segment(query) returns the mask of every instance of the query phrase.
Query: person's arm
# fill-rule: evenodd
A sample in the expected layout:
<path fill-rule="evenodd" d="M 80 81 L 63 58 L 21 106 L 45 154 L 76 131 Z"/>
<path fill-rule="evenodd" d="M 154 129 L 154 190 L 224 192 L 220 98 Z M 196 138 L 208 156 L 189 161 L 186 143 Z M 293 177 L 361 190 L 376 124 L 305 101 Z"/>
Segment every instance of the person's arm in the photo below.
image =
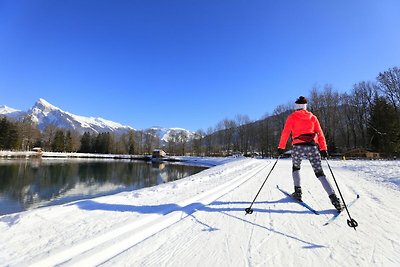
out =
<path fill-rule="evenodd" d="M 280 141 L 278 147 L 280 149 L 285 149 L 286 147 L 287 141 L 292 130 L 292 120 L 291 116 L 289 116 L 286 121 L 284 128 L 281 135 Z"/>
<path fill-rule="evenodd" d="M 319 122 L 317 118 L 315 116 L 315 130 L 317 134 L 317 139 L 319 147 L 319 148 L 321 151 L 325 151 L 327 150 L 327 146 L 325 137 Z"/>

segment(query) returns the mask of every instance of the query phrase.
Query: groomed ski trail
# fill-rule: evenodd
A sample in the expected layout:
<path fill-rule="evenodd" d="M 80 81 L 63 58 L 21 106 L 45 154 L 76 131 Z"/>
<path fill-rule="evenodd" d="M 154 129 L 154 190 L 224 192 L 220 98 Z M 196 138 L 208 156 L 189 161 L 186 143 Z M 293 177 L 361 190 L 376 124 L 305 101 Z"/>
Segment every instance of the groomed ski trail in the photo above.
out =
<path fill-rule="evenodd" d="M 345 264 L 347 266 L 396 266 L 399 243 L 396 239 L 400 234 L 391 230 L 393 237 L 389 238 L 388 225 L 376 225 L 378 220 L 367 221 L 368 215 L 364 212 L 370 203 L 359 202 L 353 207 L 352 215 L 361 224 L 356 233 L 348 226 L 344 215 L 329 226 L 321 226 L 325 221 L 333 215 L 335 211 L 321 185 L 308 164 L 304 163 L 302 167 L 303 186 L 314 195 L 306 193 L 303 197 L 319 211 L 321 215 L 317 216 L 289 199 L 276 189 L 277 182 L 289 191 L 293 186 L 290 160 L 280 160 L 253 206 L 254 213 L 246 216 L 244 210 L 250 203 L 262 183 L 269 168 L 264 171 L 264 175 L 258 175 L 190 216 L 147 239 L 107 262 L 101 266 L 256 266 L 322 266 L 336 266 Z M 358 179 L 354 172 L 339 171 L 335 168 L 334 170 L 345 197 L 351 198 L 357 190 L 363 195 L 366 190 L 373 191 L 375 185 Z M 375 229 L 374 242 L 371 242 L 371 229 Z M 369 257 L 364 257 L 371 254 L 362 251 L 372 251 L 376 253 Z M 398 193 L 389 190 L 389 196 Z M 391 214 L 389 218 L 393 220 L 396 215 Z M 385 246 L 389 249 L 384 251 Z"/>
<path fill-rule="evenodd" d="M 166 209 L 160 214 L 143 215 L 140 219 L 124 225 L 101 235 L 75 245 L 67 249 L 61 250 L 51 255 L 32 264 L 32 266 L 42 267 L 47 266 L 53 266 L 62 264 L 66 266 L 96 266 L 109 260 L 149 237 L 193 214 L 196 210 L 201 209 L 242 184 L 257 175 L 262 175 L 267 166 L 266 162 L 254 161 L 244 163 L 240 174 L 233 179 L 218 186 L 184 201 L 176 203 L 176 207 Z M 233 175 L 228 170 L 225 175 Z"/>

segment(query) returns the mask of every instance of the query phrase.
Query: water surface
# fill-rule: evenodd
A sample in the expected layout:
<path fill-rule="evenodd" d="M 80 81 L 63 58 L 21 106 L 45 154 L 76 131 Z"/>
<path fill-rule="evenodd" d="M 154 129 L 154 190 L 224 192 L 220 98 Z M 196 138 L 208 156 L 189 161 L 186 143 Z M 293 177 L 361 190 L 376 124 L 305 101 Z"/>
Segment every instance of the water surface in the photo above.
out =
<path fill-rule="evenodd" d="M 44 206 L 67 203 L 71 201 L 138 189 L 152 186 L 183 178 L 204 170 L 206 167 L 167 163 L 152 163 L 140 161 L 92 159 L 0 159 L 0 215 L 18 212 Z"/>

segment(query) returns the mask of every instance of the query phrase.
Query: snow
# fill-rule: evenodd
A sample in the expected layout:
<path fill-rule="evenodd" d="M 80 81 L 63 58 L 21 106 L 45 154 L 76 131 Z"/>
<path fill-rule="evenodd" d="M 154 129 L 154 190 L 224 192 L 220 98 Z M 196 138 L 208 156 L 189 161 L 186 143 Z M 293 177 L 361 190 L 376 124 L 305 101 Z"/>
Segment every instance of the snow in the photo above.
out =
<path fill-rule="evenodd" d="M 5 105 L 0 105 L 0 114 L 2 115 L 10 113 L 19 112 L 21 111 L 7 106 Z"/>
<path fill-rule="evenodd" d="M 343 167 L 354 171 L 362 175 L 366 178 L 373 180 L 378 180 L 382 182 L 392 184 L 398 188 L 400 187 L 399 163 L 398 161 L 388 161 L 384 162 L 385 168 L 382 168 L 382 161 L 358 161 L 354 160 L 352 161 L 344 161 Z"/>
<path fill-rule="evenodd" d="M 119 123 L 108 120 L 101 118 L 87 117 L 71 114 L 73 113 L 65 112 L 67 114 L 73 118 L 76 121 L 83 127 L 87 128 L 91 128 L 93 126 L 96 126 L 102 128 L 108 128 L 114 130 L 116 130 L 120 128 L 130 129 L 134 130 L 132 127 L 123 125 Z"/>
<path fill-rule="evenodd" d="M 187 137 L 190 139 L 192 139 L 195 133 L 182 128 L 169 128 L 157 127 L 153 127 L 149 129 L 151 129 L 155 131 L 157 135 L 163 142 L 168 143 L 171 137 L 172 132 L 182 132 L 186 133 Z"/>
<path fill-rule="evenodd" d="M 1 116 L 5 116 L 10 118 L 17 119 L 21 116 L 23 116 L 26 114 L 20 110 L 9 107 L 5 105 L 0 105 L 0 114 Z"/>
<path fill-rule="evenodd" d="M 60 108 L 53 105 L 44 99 L 40 97 L 35 103 L 32 108 L 25 112 L 8 107 L 4 105 L 0 105 L 0 114 L 17 120 L 21 120 L 27 116 L 31 118 L 32 122 L 38 125 L 39 129 L 43 130 L 50 124 L 55 125 L 60 128 L 71 129 L 78 131 L 82 134 L 88 131 L 97 133 L 108 132 L 124 133 L 130 130 L 137 130 L 129 125 L 126 125 L 99 117 L 90 117 L 78 115 L 65 111 Z M 193 138 L 194 134 L 195 133 L 182 128 L 173 128 L 153 127 L 149 129 L 154 129 L 162 141 L 167 142 L 172 131 L 184 131 L 187 135 L 189 139 Z"/>
<path fill-rule="evenodd" d="M 39 129 L 45 129 L 50 124 L 56 125 L 61 128 L 73 129 L 83 133 L 86 131 L 101 132 L 106 132 L 110 131 L 115 132 L 124 132 L 130 130 L 134 130 L 134 128 L 115 122 L 101 118 L 88 117 L 76 115 L 65 111 L 53 105 L 44 99 L 43 98 L 39 98 L 28 112 L 24 112 L 10 108 L 6 106 L 0 106 L 0 115 L 5 115 L 12 118 L 21 120 L 23 116 L 28 115 L 35 124 L 38 124 Z"/>
<path fill-rule="evenodd" d="M 276 159 L 267 160 L 236 158 L 226 158 L 217 160 L 206 159 L 217 166 L 180 180 L 158 186 L 33 210 L 0 216 L 0 266 L 52 266 L 56 265 L 79 266 L 309 266 L 400 266 L 400 227 L 398 223 L 400 215 L 400 198 L 398 181 L 400 176 L 400 161 L 329 161 L 346 201 L 350 201 L 359 193 L 361 198 L 350 208 L 351 215 L 359 224 L 356 231 L 346 225 L 347 214 L 343 214 L 332 224 L 322 226 L 333 214 L 333 208 L 319 181 L 315 177 L 309 163 L 304 162 L 301 170 L 304 200 L 322 214 L 316 215 L 291 200 L 276 189 L 277 183 L 281 188 L 292 191 L 291 159 L 280 159 L 253 206 L 254 214 L 245 215 L 244 209 L 248 207 Z M 202 158 L 190 158 L 195 162 L 200 162 Z M 330 179 L 329 171 L 325 164 L 325 171 Z"/>
<path fill-rule="evenodd" d="M 43 113 L 47 114 L 52 111 L 57 110 L 62 111 L 61 109 L 49 103 L 49 102 L 42 98 L 39 98 L 36 104 L 37 107 L 41 107 L 41 109 L 43 112 Z"/>

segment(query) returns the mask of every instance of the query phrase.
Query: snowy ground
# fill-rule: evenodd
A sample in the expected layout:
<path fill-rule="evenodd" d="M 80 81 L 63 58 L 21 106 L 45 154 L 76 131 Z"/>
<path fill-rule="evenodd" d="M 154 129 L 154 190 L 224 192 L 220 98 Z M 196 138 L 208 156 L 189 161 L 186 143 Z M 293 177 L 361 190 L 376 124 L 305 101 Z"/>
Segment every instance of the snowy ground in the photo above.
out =
<path fill-rule="evenodd" d="M 304 200 L 322 214 L 316 215 L 286 197 L 276 188 L 277 184 L 282 188 L 292 191 L 291 160 L 279 160 L 275 168 L 253 207 L 254 213 L 246 216 L 244 210 L 248 207 L 271 168 L 275 160 L 236 159 L 181 180 L 145 189 L 18 213 L 0 217 L 0 266 L 49 266 L 60 265 L 93 266 L 97 265 L 110 266 L 322 266 L 400 266 L 400 196 L 399 191 L 400 161 L 329 161 L 347 202 L 360 193 L 360 199 L 350 208 L 351 216 L 359 222 L 356 232 L 346 224 L 347 214 L 343 215 L 331 225 L 322 226 L 334 213 L 328 198 L 313 173 L 309 163 L 304 161 L 302 169 Z"/>

